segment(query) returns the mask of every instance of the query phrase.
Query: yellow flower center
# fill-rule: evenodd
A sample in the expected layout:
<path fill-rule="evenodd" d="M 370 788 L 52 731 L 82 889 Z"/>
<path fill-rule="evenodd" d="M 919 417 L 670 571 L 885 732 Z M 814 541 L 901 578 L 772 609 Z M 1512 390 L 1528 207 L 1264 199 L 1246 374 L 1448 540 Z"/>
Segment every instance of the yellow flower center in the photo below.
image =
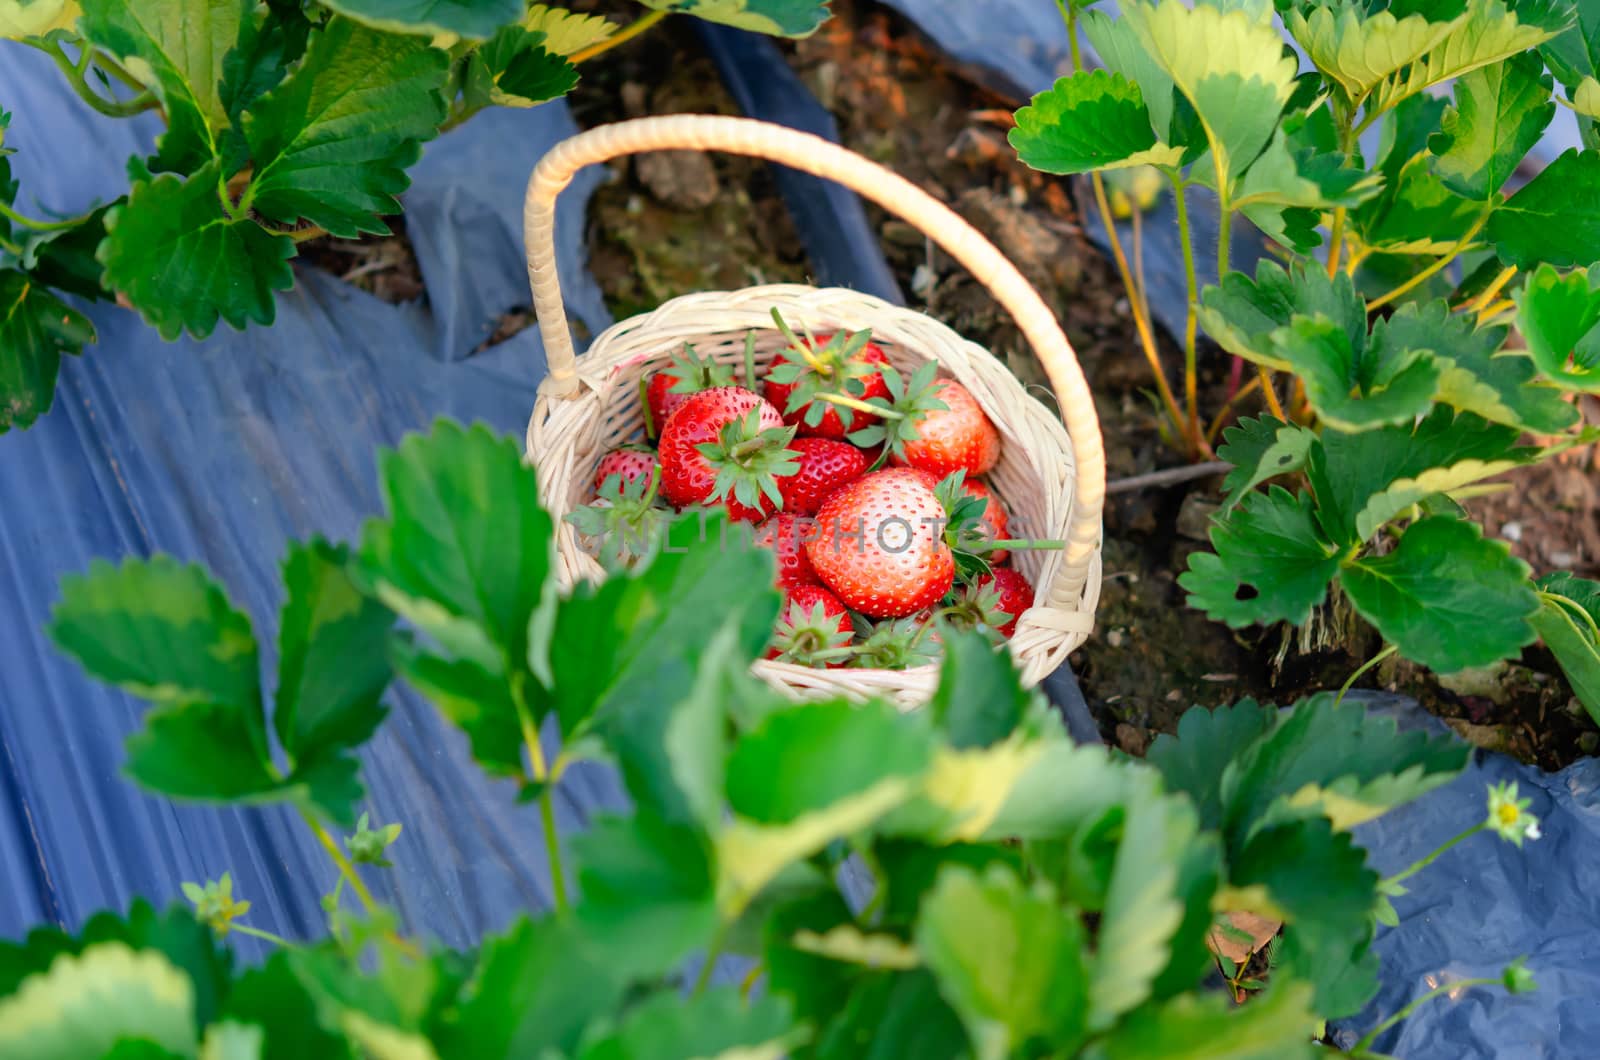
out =
<path fill-rule="evenodd" d="M 1497 813 L 1500 823 L 1508 826 L 1517 822 L 1520 816 L 1520 810 L 1515 804 L 1507 803 L 1502 805 L 1498 808 Z"/>

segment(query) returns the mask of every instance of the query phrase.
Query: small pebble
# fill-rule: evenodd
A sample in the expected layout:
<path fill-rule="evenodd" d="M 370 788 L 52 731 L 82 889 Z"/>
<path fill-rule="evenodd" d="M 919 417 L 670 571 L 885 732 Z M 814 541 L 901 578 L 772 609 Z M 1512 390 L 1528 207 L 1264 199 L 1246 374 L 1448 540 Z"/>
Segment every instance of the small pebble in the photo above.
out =
<path fill-rule="evenodd" d="M 1520 523 L 1516 522 L 1508 522 L 1502 526 L 1501 531 L 1502 535 L 1507 539 L 1513 542 L 1521 542 L 1523 535 L 1523 529 Z"/>
<path fill-rule="evenodd" d="M 1113 648 L 1120 648 L 1124 642 L 1124 635 L 1121 630 L 1112 630 L 1107 633 L 1106 640 L 1109 646 Z"/>

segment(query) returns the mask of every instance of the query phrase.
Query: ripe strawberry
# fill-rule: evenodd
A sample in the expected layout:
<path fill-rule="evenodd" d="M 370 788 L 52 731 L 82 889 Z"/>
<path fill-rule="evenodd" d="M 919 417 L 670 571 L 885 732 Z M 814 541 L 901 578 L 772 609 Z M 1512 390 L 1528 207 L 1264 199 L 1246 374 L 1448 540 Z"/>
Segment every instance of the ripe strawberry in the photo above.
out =
<path fill-rule="evenodd" d="M 758 546 L 773 549 L 777 560 L 776 587 L 786 591 L 804 585 L 820 585 L 820 581 L 806 553 L 805 541 L 817 532 L 814 519 L 785 512 L 779 513 L 760 525 L 756 530 L 754 541 Z"/>
<path fill-rule="evenodd" d="M 1001 441 L 996 429 L 968 390 L 955 380 L 939 380 L 934 387 L 934 397 L 946 407 L 924 411 L 914 418 L 916 438 L 906 438 L 901 449 L 891 456 L 892 462 L 917 467 L 931 472 L 941 479 L 957 470 L 964 470 L 968 476 L 983 474 L 992 468 L 1000 456 Z"/>
<path fill-rule="evenodd" d="M 966 495 L 986 501 L 986 506 L 981 517 L 984 538 L 991 541 L 1007 538 L 1009 518 L 1006 510 L 999 498 L 994 495 L 986 483 L 980 480 L 968 479 L 962 484 Z M 998 564 L 1004 562 L 1009 554 L 1005 549 L 988 552 L 986 557 L 991 564 Z"/>
<path fill-rule="evenodd" d="M 581 534 L 587 537 L 602 560 L 612 566 L 622 566 L 654 554 L 664 539 L 670 524 L 668 511 L 656 505 L 660 476 L 652 455 L 649 461 L 649 474 L 629 477 L 623 472 L 603 474 L 605 462 L 615 456 L 627 458 L 626 463 L 633 464 L 633 458 L 646 455 L 630 451 L 616 451 L 602 458 L 602 474 L 598 474 L 597 499 L 592 503 L 574 510 L 565 517 Z"/>
<path fill-rule="evenodd" d="M 910 615 L 940 600 L 950 588 L 954 574 L 954 559 L 941 534 L 946 509 L 932 491 L 908 474 L 891 470 L 869 474 L 835 491 L 817 512 L 817 534 L 806 543 L 806 552 L 823 583 L 853 610 L 871 617 L 896 617 Z"/>
<path fill-rule="evenodd" d="M 988 574 L 979 576 L 974 583 L 976 602 L 986 613 L 985 623 L 995 629 L 1007 640 L 1014 635 L 1020 615 L 1034 604 L 1034 588 L 1020 572 L 1010 568 L 997 568 Z"/>
<path fill-rule="evenodd" d="M 798 453 L 799 470 L 792 476 L 778 480 L 783 499 L 783 512 L 799 515 L 814 515 L 828 495 L 841 486 L 860 477 L 868 467 L 868 459 L 862 451 L 846 442 L 820 437 L 798 437 L 788 447 Z"/>
<path fill-rule="evenodd" d="M 736 521 L 759 522 L 782 505 L 776 477 L 793 475 L 799 468 L 793 451 L 786 448 L 795 431 L 784 427 L 777 410 L 752 391 L 727 385 L 693 394 L 671 414 L 661 432 L 661 494 L 676 507 L 707 503 L 721 503 Z"/>
<path fill-rule="evenodd" d="M 671 413 L 692 395 L 703 390 L 735 384 L 733 367 L 701 358 L 687 342 L 681 353 L 673 355 L 668 366 L 648 375 L 644 384 L 644 401 L 647 433 L 652 439 L 658 437 Z"/>
<path fill-rule="evenodd" d="M 850 646 L 854 636 L 854 629 L 845 607 L 833 594 L 820 585 L 801 585 L 788 593 L 765 658 L 812 666 L 824 665 L 831 668 L 843 667 L 854 653 Z"/>
<path fill-rule="evenodd" d="M 639 482 L 648 482 L 657 468 L 656 453 L 645 446 L 629 444 L 609 451 L 600 460 L 592 484 L 597 496 L 605 480 L 613 476 L 620 476 L 624 486 L 631 486 Z"/>
<path fill-rule="evenodd" d="M 869 341 L 871 332 L 839 333 L 817 337 L 814 341 L 803 340 L 794 334 L 777 310 L 772 313 L 790 346 L 773 359 L 764 386 L 765 397 L 783 413 L 784 422 L 796 426 L 800 434 L 839 439 L 871 422 L 876 417 L 858 407 L 869 398 L 886 399 L 890 396 L 879 367 L 889 364 L 884 350 Z"/>

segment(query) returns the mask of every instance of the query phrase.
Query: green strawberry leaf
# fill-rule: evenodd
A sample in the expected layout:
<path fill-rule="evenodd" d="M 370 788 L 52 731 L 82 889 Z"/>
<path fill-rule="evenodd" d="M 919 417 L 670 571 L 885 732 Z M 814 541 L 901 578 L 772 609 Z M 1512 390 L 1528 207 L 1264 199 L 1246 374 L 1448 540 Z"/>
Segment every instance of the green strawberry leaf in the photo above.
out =
<path fill-rule="evenodd" d="M 1519 314 L 1518 322 L 1534 361 L 1543 374 L 1565 388 L 1600 393 L 1600 274 L 1600 269 L 1572 272 L 1563 276 L 1549 264 L 1542 264 L 1534 271 L 1516 297 Z"/>
<path fill-rule="evenodd" d="M 62 597 L 53 612 L 49 633 L 59 648 L 76 659 L 90 674 L 161 706 L 206 702 L 234 708 L 251 734 L 249 744 L 265 753 L 265 727 L 259 690 L 259 659 L 250 619 L 233 607 L 222 588 L 211 581 L 200 567 L 182 565 L 166 555 L 145 560 L 129 559 L 119 567 L 97 559 L 86 574 L 62 579 Z"/>
<path fill-rule="evenodd" d="M 1354 207 L 1380 193 L 1381 178 L 1347 166 L 1339 155 L 1311 150 L 1294 150 L 1284 129 L 1280 128 L 1262 153 L 1246 170 L 1237 190 L 1234 206 L 1242 210 L 1271 206 L 1322 210 L 1338 206 Z"/>
<path fill-rule="evenodd" d="M 1536 383 L 1537 369 L 1532 359 L 1522 352 L 1502 349 L 1507 333 L 1504 327 L 1475 328 L 1469 314 L 1452 313 L 1444 300 L 1408 304 L 1374 324 L 1370 344 L 1379 363 L 1386 361 L 1394 350 L 1427 350 L 1441 370 L 1436 400 L 1495 422 L 1539 434 L 1557 434 L 1571 426 L 1578 419 L 1576 410 L 1556 389 Z"/>
<path fill-rule="evenodd" d="M 1016 112 L 1016 125 L 1007 138 L 1023 162 L 1036 170 L 1064 174 L 1146 165 L 1176 167 L 1182 160 L 1183 148 L 1158 143 L 1138 85 L 1120 74 L 1098 70 L 1059 79 L 1052 88 L 1034 96 L 1030 104 Z"/>
<path fill-rule="evenodd" d="M 335 19 L 311 36 L 303 61 L 284 83 L 254 103 L 243 119 L 243 131 L 255 169 L 243 201 L 261 213 L 288 224 L 304 220 L 338 236 L 354 237 L 363 232 L 389 233 L 378 215 L 400 212 L 395 196 L 410 184 L 404 170 L 419 157 L 421 142 L 433 138 L 447 111 L 442 91 L 448 68 L 447 56 L 423 39 L 380 32 L 348 20 Z"/>
<path fill-rule="evenodd" d="M 560 54 L 550 49 L 542 32 L 531 32 L 520 26 L 510 26 L 503 29 L 473 53 L 468 67 L 469 89 L 498 105 L 528 107 L 565 95 L 575 87 L 579 79 L 578 69 Z"/>
<path fill-rule="evenodd" d="M 876 700 L 861 705 L 835 700 L 803 705 L 771 714 L 737 743 L 727 761 L 727 798 L 735 818 L 718 832 L 719 906 L 736 913 L 789 863 L 804 859 L 842 836 L 863 834 L 887 813 L 911 799 L 932 759 L 932 737 L 925 725 Z"/>
<path fill-rule="evenodd" d="M 1291 710 L 1278 712 L 1247 702 L 1234 709 L 1247 717 L 1231 716 L 1199 732 L 1210 739 L 1202 750 L 1228 738 L 1216 805 L 1222 806 L 1223 818 L 1216 823 L 1230 836 L 1230 849 L 1237 849 L 1258 827 L 1308 813 L 1326 816 L 1339 831 L 1360 825 L 1453 779 L 1466 765 L 1471 747 L 1453 737 L 1433 737 L 1418 731 L 1400 733 L 1393 717 L 1369 716 L 1361 706 L 1341 703 L 1334 694 L 1322 693 L 1296 703 Z M 1177 775 L 1193 777 L 1183 791 L 1200 782 L 1209 802 L 1211 785 L 1193 774 L 1193 757 L 1189 769 Z M 1245 719 L 1267 726 L 1251 736 Z M 1167 750 L 1163 757 L 1173 761 L 1175 752 Z M 1185 733 L 1180 726 L 1178 752 Z"/>
<path fill-rule="evenodd" d="M 224 60 L 238 39 L 248 6 L 243 0 L 200 0 L 178 4 L 163 0 L 84 0 L 80 29 L 87 40 L 109 53 L 161 100 L 168 125 L 151 168 L 192 174 L 219 157 L 218 133 L 228 127 L 228 112 L 219 92 Z"/>
<path fill-rule="evenodd" d="M 1445 111 L 1440 132 L 1430 139 L 1429 148 L 1435 157 L 1432 171 L 1453 191 L 1475 201 L 1486 202 L 1495 194 L 1538 140 L 1554 116 L 1556 104 L 1551 101 L 1552 82 L 1537 52 L 1524 52 L 1503 63 L 1483 67 L 1459 79 L 1454 86 L 1455 105 Z"/>
<path fill-rule="evenodd" d="M 687 956 L 710 945 L 719 924 L 712 848 L 706 834 L 694 827 L 671 824 L 647 810 L 627 818 L 600 818 L 571 842 L 582 899 L 577 915 L 587 937 L 606 952 L 610 961 L 636 979 L 668 973 Z"/>
<path fill-rule="evenodd" d="M 454 659 L 471 662 L 514 687 L 528 671 L 530 621 L 553 586 L 550 576 L 554 557 L 552 519 L 540 503 L 535 475 L 524 466 L 518 445 L 481 425 L 466 428 L 440 419 L 428 435 L 411 435 L 379 459 L 387 515 L 365 524 L 357 566 L 360 579 L 391 609 L 412 623 Z"/>
<path fill-rule="evenodd" d="M 1562 154 L 1491 214 L 1486 232 L 1503 262 L 1529 270 L 1539 263 L 1548 263 L 1557 267 L 1589 267 L 1600 255 L 1595 248 L 1600 247 L 1600 152 L 1571 150 Z"/>
<path fill-rule="evenodd" d="M 1589 0 L 1577 4 L 1577 19 L 1575 23 L 1540 47 L 1540 51 L 1557 80 L 1574 93 L 1586 79 L 1600 76 L 1600 6 Z"/>
<path fill-rule="evenodd" d="M 525 0 L 319 0 L 323 5 L 347 17 L 379 31 L 428 37 L 456 37 L 478 40 L 489 38 L 501 27 L 515 22 L 525 14 Z"/>
<path fill-rule="evenodd" d="M 103 267 L 96 258 L 96 251 L 106 235 L 105 217 L 111 206 L 101 206 L 85 216 L 81 222 L 65 229 L 15 234 L 22 246 L 21 266 L 37 285 L 76 295 L 90 301 L 110 300 L 112 296 L 102 286 Z M 5 165 L 0 158 L 0 169 Z"/>
<path fill-rule="evenodd" d="M 1365 951 L 1373 935 L 1372 913 L 1377 904 L 1378 874 L 1367 866 L 1364 852 L 1347 832 L 1337 830 L 1321 817 L 1285 822 L 1258 830 L 1229 860 L 1230 884 L 1249 895 L 1265 895 L 1267 908 L 1251 910 L 1272 915 L 1286 922 L 1285 934 L 1297 939 L 1295 966 L 1284 966 L 1285 976 L 1311 981 L 1316 991 L 1313 1005 L 1319 1013 L 1327 1013 L 1338 992 L 1348 994 L 1351 984 L 1341 981 L 1355 950 Z M 1333 960 L 1320 959 L 1323 952 L 1335 956 Z"/>
<path fill-rule="evenodd" d="M 1325 1051 L 1313 1043 L 1324 1024 L 1312 1007 L 1312 985 L 1295 981 L 1272 984 L 1244 1006 L 1236 1005 L 1222 992 L 1188 993 L 1137 1011 L 1084 1053 L 1086 1060 L 1317 1060 Z"/>
<path fill-rule="evenodd" d="M 1140 2 L 1125 7 L 1122 17 L 1193 108 L 1210 147 L 1209 168 L 1215 175 L 1215 185 L 1229 187 L 1267 144 L 1277 126 L 1280 113 L 1291 95 L 1296 71 L 1295 59 L 1286 57 L 1278 31 L 1268 22 L 1254 19 L 1242 11 L 1228 12 L 1203 4 L 1190 8 L 1175 0 L 1165 0 L 1158 6 Z"/>
<path fill-rule="evenodd" d="M 1441 373 L 1431 357 L 1405 350 L 1381 363 L 1366 355 L 1366 335 L 1358 345 L 1352 345 L 1347 329 L 1324 317 L 1300 318 L 1271 334 L 1277 353 L 1304 382 L 1307 399 L 1320 418 L 1331 427 L 1354 430 L 1412 422 L 1431 407 Z"/>
<path fill-rule="evenodd" d="M 80 16 L 79 5 L 71 0 L 0 0 L 0 39 L 22 40 L 35 37 L 42 37 L 54 30 L 71 29 Z"/>
<path fill-rule="evenodd" d="M 1359 613 L 1406 657 L 1443 674 L 1488 665 L 1510 656 L 1535 638 L 1528 619 L 1539 609 L 1539 601 L 1528 580 L 1528 567 L 1499 542 L 1484 540 L 1477 525 L 1450 517 L 1429 517 L 1410 526 L 1392 553 L 1349 560 L 1342 573 L 1342 586 Z"/>
<path fill-rule="evenodd" d="M 1347 1018 L 1358 1014 L 1376 994 L 1379 988 L 1379 959 L 1371 944 L 1371 932 L 1331 935 L 1289 927 L 1283 931 L 1274 950 L 1272 967 L 1315 986 L 1317 1012 L 1325 1018 Z M 1374 922 L 1384 924 L 1385 908 L 1392 910 L 1381 882 Z M 1399 926 L 1396 915 L 1387 926 Z"/>
<path fill-rule="evenodd" d="M 1310 495 L 1294 496 L 1276 485 L 1266 493 L 1253 493 L 1225 517 L 1215 519 L 1210 534 L 1215 553 L 1196 552 L 1191 558 L 1189 568 L 1177 581 L 1188 594 L 1188 605 L 1203 610 L 1211 617 L 1235 627 L 1284 621 L 1300 625 L 1323 599 L 1340 563 L 1336 551 L 1319 532 Z"/>
<path fill-rule="evenodd" d="M 1242 273 L 1230 272 L 1219 285 L 1207 287 L 1202 293 L 1199 311 L 1200 322 L 1210 337 L 1229 352 L 1277 370 L 1291 370 L 1291 363 L 1276 349 L 1273 334 L 1299 316 L 1319 316 L 1341 324 L 1355 349 L 1365 345 L 1367 329 L 1365 303 L 1346 274 L 1329 279 L 1324 270 L 1308 263 L 1296 263 L 1291 273 L 1269 259 L 1260 261 L 1254 280 Z"/>
<path fill-rule="evenodd" d="M 310 543 L 292 545 L 283 569 L 287 594 L 280 625 L 278 681 L 273 722 L 278 736 L 292 764 L 303 758 L 336 755 L 368 740 L 386 715 L 379 701 L 391 677 L 385 650 L 394 617 L 384 606 L 360 593 L 350 576 L 347 550 L 314 538 Z"/>
<path fill-rule="evenodd" d="M 539 3 L 530 5 L 521 22 L 522 27 L 532 33 L 544 34 L 543 47 L 550 53 L 564 58 L 611 38 L 618 30 L 617 24 L 600 15 L 586 15 Z"/>
<path fill-rule="evenodd" d="M 62 355 L 79 355 L 83 344 L 97 339 L 94 327 L 88 319 L 65 304 L 28 274 L 10 269 L 0 270 L 0 433 L 29 426 L 51 407 Z"/>
<path fill-rule="evenodd" d="M 184 182 L 171 175 L 136 182 L 127 203 L 112 208 L 105 217 L 108 235 L 96 254 L 105 269 L 105 285 L 124 294 L 145 320 L 171 342 L 186 329 L 198 339 L 213 332 L 219 318 L 238 330 L 250 323 L 271 324 L 275 315 L 274 292 L 293 287 L 293 274 L 287 260 L 295 254 L 291 239 L 270 234 L 249 219 L 235 219 L 223 210 L 218 166 L 209 163 Z"/>
<path fill-rule="evenodd" d="M 1159 770 L 1168 789 L 1186 794 L 1199 812 L 1201 824 L 1208 829 L 1218 829 L 1224 824 L 1226 805 L 1223 792 L 1224 765 L 1240 759 L 1277 724 L 1277 711 L 1272 707 L 1247 698 L 1231 706 L 1208 709 L 1197 707 L 1184 712 L 1180 718 L 1176 735 L 1161 734 L 1149 747 L 1145 760 Z"/>
<path fill-rule="evenodd" d="M 1559 662 L 1577 698 L 1593 718 L 1600 719 L 1600 583 L 1580 578 L 1566 572 L 1556 572 L 1539 579 L 1536 585 L 1540 592 L 1541 608 L 1532 618 L 1533 626 Z"/>
<path fill-rule="evenodd" d="M 1188 140 L 1173 137 L 1176 96 L 1173 81 L 1161 64 L 1144 46 L 1130 23 L 1084 5 L 1079 21 L 1085 35 L 1106 68 L 1139 88 L 1142 100 L 1150 116 L 1150 123 L 1161 141 L 1188 144 Z M 1199 149 L 1204 150 L 1203 132 L 1199 137 Z"/>
<path fill-rule="evenodd" d="M 318 1001 L 291 966 L 287 951 L 279 950 L 261 965 L 248 969 L 233 983 L 226 1000 L 225 1014 L 231 1019 L 270 1028 L 271 1034 L 261 1060 L 295 1060 L 307 1057 L 328 1057 L 337 1060 L 356 1060 L 346 1037 L 338 1028 L 325 1029 L 320 1022 Z"/>
<path fill-rule="evenodd" d="M 686 13 L 711 21 L 758 33 L 799 38 L 809 36 L 830 16 L 826 0 L 639 0 L 647 7 L 657 10 Z"/>
<path fill-rule="evenodd" d="M 228 993 L 233 955 L 221 946 L 211 929 L 197 922 L 188 907 L 174 906 L 160 914 L 144 899 L 135 899 L 125 917 L 104 911 L 91 916 L 73 936 L 55 927 L 34 928 L 22 942 L 0 941 L 0 997 L 12 996 L 26 978 L 47 971 L 60 955 L 79 955 L 88 947 L 109 942 L 122 942 L 134 950 L 159 953 L 188 979 L 193 991 L 195 1008 L 194 1033 L 215 1019 L 224 995 Z"/>
<path fill-rule="evenodd" d="M 1086 1030 L 1086 1006 L 1092 982 L 1086 959 L 1084 929 L 1075 911 L 1058 907 L 1053 891 L 1041 882 L 1026 887 L 1012 871 L 994 865 L 982 875 L 955 865 L 942 871 L 933 890 L 925 897 L 916 930 L 917 949 L 938 981 L 940 992 L 958 1013 L 980 1059 L 1011 1056 L 1035 1038 L 1046 1041 L 1068 1056 L 1082 1043 Z"/>
<path fill-rule="evenodd" d="M 1429 52 L 1452 32 L 1455 21 L 1431 21 L 1421 14 L 1411 14 L 1399 19 L 1390 10 L 1359 16 L 1358 9 L 1315 6 L 1306 10 L 1291 8 L 1284 16 L 1285 26 L 1315 64 L 1338 84 L 1347 100 L 1358 104 L 1382 81 Z"/>
<path fill-rule="evenodd" d="M 899 974 L 879 974 L 861 979 L 836 1017 L 822 1027 L 814 1054 L 816 1060 L 897 1060 L 910 1056 L 922 1060 L 960 1060 L 973 1056 L 961 1020 L 941 995 L 933 975 L 921 970 Z"/>
<path fill-rule="evenodd" d="M 1113 1028 L 1122 1016 L 1151 997 L 1163 972 L 1174 959 L 1191 969 L 1210 917 L 1211 888 L 1202 886 L 1206 873 L 1194 871 L 1207 863 L 1195 860 L 1197 842 L 1205 847 L 1197 853 L 1210 861 L 1210 877 L 1215 877 L 1216 848 L 1213 840 L 1198 838 L 1198 816 L 1185 798 L 1164 796 L 1155 777 L 1140 776 L 1131 792 L 1100 919 L 1089 987 L 1088 1026 L 1094 1032 Z"/>
<path fill-rule="evenodd" d="M 1572 23 L 1572 9 L 1563 5 L 1520 4 L 1513 9 L 1502 0 L 1467 0 L 1465 14 L 1450 22 L 1450 32 L 1420 60 L 1398 69 L 1375 89 L 1369 106 L 1381 112 L 1434 86 L 1534 48 L 1558 35 Z"/>
<path fill-rule="evenodd" d="M 26 1057 L 36 1060 L 67 1060 L 108 1054 L 120 1040 L 139 1041 L 180 1056 L 194 1056 L 196 1049 L 193 984 L 156 950 L 135 950 L 120 941 L 106 941 L 55 959 L 50 968 L 23 981 L 13 995 L 0 1001 L 0 1055 Z"/>
<path fill-rule="evenodd" d="M 1353 212 L 1350 217 L 1352 226 L 1366 245 L 1392 254 L 1437 255 L 1450 252 L 1467 236 L 1484 212 L 1484 205 L 1458 195 L 1433 171 L 1434 160 L 1428 155 L 1417 155 L 1403 164 L 1396 176 L 1385 184 L 1379 195 Z"/>
<path fill-rule="evenodd" d="M 390 659 L 398 675 L 430 701 L 446 719 L 466 733 L 473 758 L 490 776 L 517 778 L 525 775 L 521 719 L 505 677 L 470 660 L 445 658 L 417 647 L 409 638 L 397 637 L 390 645 Z"/>
<path fill-rule="evenodd" d="M 669 989 L 656 994 L 632 1007 L 614 1032 L 588 1044 L 578 1055 L 578 1060 L 677 1060 L 684 1057 L 724 1058 L 728 1060 L 784 1056 L 805 1038 L 805 1031 L 794 1024 L 788 1002 L 767 995 L 746 1000 L 736 988 L 722 986 L 685 998 L 679 991 Z"/>
<path fill-rule="evenodd" d="M 430 1035 L 440 1057 L 449 1060 L 507 1060 L 556 1054 L 571 1055 L 587 1027 L 600 1017 L 613 1011 L 625 987 L 621 971 L 612 967 L 579 926 L 569 919 L 530 920 L 523 918 L 503 934 L 489 938 L 481 948 L 476 967 L 461 998 L 438 1015 Z"/>
<path fill-rule="evenodd" d="M 1489 424 L 1476 416 L 1439 406 L 1414 427 L 1400 426 L 1356 433 L 1325 429 L 1307 468 L 1317 500 L 1318 522 L 1334 542 L 1349 545 L 1369 539 L 1361 531 L 1365 525 L 1376 531 L 1378 509 L 1389 506 L 1381 497 L 1393 487 L 1397 492 L 1442 470 L 1470 466 L 1482 467 L 1504 461 L 1524 462 L 1529 452 L 1516 449 L 1517 429 Z"/>
<path fill-rule="evenodd" d="M 304 55 L 312 23 L 300 9 L 277 6 L 258 11 L 242 23 L 237 43 L 223 60 L 219 99 L 234 128 L 228 131 L 236 136 L 243 112 L 283 81 L 290 67 Z"/>
<path fill-rule="evenodd" d="M 1316 442 L 1316 434 L 1311 430 L 1264 415 L 1258 418 L 1244 417 L 1223 432 L 1223 443 L 1217 450 L 1217 457 L 1233 465 L 1223 483 L 1227 495 L 1220 510 L 1224 514 L 1232 510 L 1247 493 L 1273 477 L 1302 470 L 1308 462 L 1311 448 Z"/>
<path fill-rule="evenodd" d="M 1005 739 L 1018 729 L 1035 697 L 1022 686 L 1019 673 L 1009 657 L 997 651 L 985 637 L 974 632 L 950 630 L 941 634 L 943 645 L 940 682 L 927 708 L 930 716 L 943 732 L 952 749 L 987 748 Z"/>
<path fill-rule="evenodd" d="M 724 696 L 695 696 L 706 681 L 718 682 L 727 671 L 744 669 L 765 647 L 778 613 L 779 597 L 774 590 L 771 553 L 756 547 L 719 513 L 704 518 L 690 514 L 675 521 L 668 542 L 647 565 L 597 584 L 580 584 L 556 611 L 550 636 L 547 673 L 541 674 L 567 740 L 597 732 L 620 759 L 625 779 L 638 798 L 647 791 L 670 820 L 702 820 L 720 809 L 712 795 L 695 784 L 706 764 L 717 757 L 709 737 L 719 723 Z M 698 668 L 701 657 L 710 657 L 714 665 Z"/>

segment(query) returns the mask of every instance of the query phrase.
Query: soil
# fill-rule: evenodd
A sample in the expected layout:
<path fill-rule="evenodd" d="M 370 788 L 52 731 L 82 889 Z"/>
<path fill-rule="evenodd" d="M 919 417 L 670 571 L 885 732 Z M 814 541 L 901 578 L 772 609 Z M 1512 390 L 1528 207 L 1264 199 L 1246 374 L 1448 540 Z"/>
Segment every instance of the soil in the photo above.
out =
<path fill-rule="evenodd" d="M 870 0 L 833 0 L 834 18 L 809 40 L 784 44 L 791 65 L 837 119 L 844 144 L 896 170 L 953 206 L 1012 256 L 1061 318 L 1096 395 L 1113 480 L 1183 463 L 1162 440 L 1125 295 L 1108 261 L 1085 238 L 1066 185 L 1022 167 L 1004 140 L 1017 100 L 1003 99 L 962 78 L 900 17 Z M 1174 579 L 1205 540 L 1206 516 L 1218 498 L 1218 481 L 1204 480 L 1114 494 L 1106 514 L 1105 575 L 1096 634 L 1073 659 L 1078 677 L 1107 741 L 1139 755 L 1191 705 L 1218 705 L 1249 696 L 1278 703 L 1339 685 L 1381 646 L 1376 635 L 1335 598 L 1305 630 L 1229 630 L 1187 607 Z M 686 292 L 809 279 L 803 250 L 764 165 L 744 159 L 683 154 L 621 165 L 595 196 L 590 214 L 590 264 L 619 319 Z M 1389 660 L 1358 682 L 1413 696 L 1471 741 L 1553 769 L 1595 750 L 1600 737 L 1543 649 L 1533 648 L 1519 662 L 1446 680 L 1403 662 Z M 569 103 L 583 127 L 645 113 L 737 112 L 685 20 L 670 20 L 651 32 L 650 43 L 618 48 L 589 63 Z M 1504 492 L 1473 502 L 1473 512 L 1539 571 L 1561 569 L 1600 575 L 1600 500 L 1592 450 L 1521 473 Z M 1042 372 L 1011 322 L 980 286 L 906 225 L 869 207 L 891 267 L 912 301 L 995 353 L 1044 400 L 1051 400 Z M 1220 408 L 1228 364 L 1212 349 L 1202 361 L 1202 407 Z M 380 282 L 400 252 L 383 250 L 342 259 L 357 281 Z M 571 6 L 627 18 L 637 9 L 613 0 L 580 0 Z M 501 340 L 532 321 L 522 311 L 501 321 Z M 1168 342 L 1167 364 L 1181 364 L 1179 350 Z"/>

